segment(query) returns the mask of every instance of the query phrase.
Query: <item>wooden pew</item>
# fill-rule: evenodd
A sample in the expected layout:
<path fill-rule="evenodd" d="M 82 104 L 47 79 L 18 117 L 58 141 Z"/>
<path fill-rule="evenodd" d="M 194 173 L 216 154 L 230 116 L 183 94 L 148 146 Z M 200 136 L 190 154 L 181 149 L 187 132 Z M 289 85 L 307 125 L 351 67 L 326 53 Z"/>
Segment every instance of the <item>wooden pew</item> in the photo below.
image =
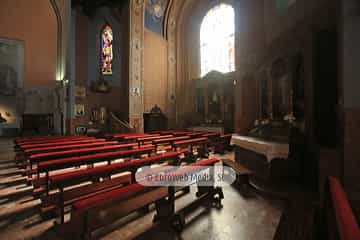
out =
<path fill-rule="evenodd" d="M 188 136 L 181 136 L 179 137 L 174 137 L 158 139 L 153 140 L 152 143 L 154 145 L 156 150 L 158 149 L 158 146 L 165 145 L 170 145 L 172 148 L 172 146 L 175 141 L 186 140 L 191 138 Z"/>
<path fill-rule="evenodd" d="M 30 157 L 30 155 L 44 153 L 48 153 L 58 151 L 63 151 L 80 149 L 92 147 L 97 147 L 109 145 L 115 145 L 119 143 L 116 141 L 98 141 L 100 142 L 80 143 L 72 143 L 68 145 L 54 146 L 46 147 L 42 147 L 26 149 L 24 151 L 16 153 L 16 161 L 19 163 L 23 163 L 27 160 L 26 159 Z"/>
<path fill-rule="evenodd" d="M 155 131 L 150 133 L 154 134 L 167 135 L 172 135 L 176 136 L 185 135 L 191 133 L 191 131 L 181 130 L 163 130 L 161 131 Z"/>
<path fill-rule="evenodd" d="M 326 206 L 325 210 L 327 226 L 326 227 L 328 231 L 331 230 L 327 234 L 328 239 L 351 240 L 360 239 L 360 229 L 355 216 L 347 198 L 346 193 L 337 178 L 331 177 L 328 180 L 327 187 L 326 192 L 327 190 Z"/>
<path fill-rule="evenodd" d="M 86 148 L 92 147 L 96 147 L 110 145 L 115 145 L 120 144 L 116 141 L 98 141 L 100 142 L 82 143 L 76 143 L 68 145 L 56 146 L 47 147 L 35 148 L 28 149 L 24 150 L 24 154 L 28 156 L 33 154 L 46 153 L 58 151 L 72 150 Z"/>
<path fill-rule="evenodd" d="M 192 138 L 200 138 L 201 137 L 206 133 L 202 132 L 190 132 L 192 133 L 187 133 L 186 135 L 191 137 Z"/>
<path fill-rule="evenodd" d="M 45 173 L 45 189 L 47 196 L 49 192 L 49 172 L 68 168 L 77 167 L 83 165 L 87 165 L 102 162 L 108 162 L 108 164 L 111 164 L 111 161 L 121 158 L 134 158 L 146 154 L 150 155 L 154 151 L 154 147 L 145 147 L 142 148 L 112 152 L 102 153 L 87 155 L 76 157 L 72 157 L 54 160 L 50 161 L 40 162 L 38 163 L 37 172 L 37 176 L 39 177 L 41 173 Z"/>
<path fill-rule="evenodd" d="M 132 134 L 132 135 L 116 136 L 115 135 L 114 140 L 116 140 L 120 142 L 136 142 L 136 139 L 143 137 L 146 137 L 159 136 L 159 134 Z"/>
<path fill-rule="evenodd" d="M 110 140 L 115 138 L 116 137 L 121 137 L 135 135 L 142 135 L 138 133 L 112 133 L 110 134 L 105 134 L 104 136 L 105 138 Z"/>
<path fill-rule="evenodd" d="M 87 138 L 88 139 L 72 140 L 68 140 L 56 142 L 43 143 L 39 144 L 27 144 L 20 147 L 19 149 L 22 151 L 29 149 L 36 148 L 45 147 L 60 146 L 72 144 L 88 143 L 99 142 L 104 142 L 107 140 L 103 139 Z"/>
<path fill-rule="evenodd" d="M 18 149 L 15 156 L 15 160 L 18 165 L 19 168 L 25 168 L 28 166 L 27 162 L 26 162 L 28 158 L 32 153 L 32 149 L 42 149 L 54 147 L 61 147 L 73 145 L 78 144 L 76 145 L 85 144 L 96 143 L 100 143 L 104 144 L 105 143 L 105 139 L 89 139 L 87 140 L 72 141 L 52 143 L 43 144 L 25 145 L 21 148 L 23 149 Z"/>
<path fill-rule="evenodd" d="M 139 159 L 135 159 L 123 162 L 86 169 L 53 176 L 50 176 L 49 181 L 49 189 L 59 189 L 58 193 L 48 195 L 42 198 L 42 207 L 47 209 L 54 208 L 57 204 L 61 211 L 61 224 L 64 220 L 64 207 L 71 204 L 76 201 L 89 197 L 89 195 L 94 195 L 99 189 L 103 192 L 117 186 L 121 183 L 135 182 L 135 175 L 137 170 L 142 167 L 165 162 L 168 161 L 174 162 L 178 165 L 182 151 L 176 152 L 169 152 Z M 123 172 L 131 172 L 131 176 L 124 177 L 124 181 L 117 182 L 114 184 L 107 183 L 109 180 L 103 181 L 107 184 L 103 186 L 96 184 L 96 191 L 91 191 L 93 185 L 72 189 L 69 191 L 64 191 L 65 187 L 73 186 L 96 179 L 105 178 L 111 178 L 111 176 Z"/>
<path fill-rule="evenodd" d="M 92 154 L 97 153 L 108 152 L 134 148 L 137 145 L 133 143 L 129 143 L 127 144 L 120 144 L 105 146 L 88 148 L 72 150 L 60 151 L 51 152 L 47 153 L 34 154 L 29 156 L 29 161 L 30 169 L 32 169 L 33 164 L 36 164 L 43 161 L 59 159 L 59 158 L 72 157 L 76 157 L 84 155 Z"/>
<path fill-rule="evenodd" d="M 19 138 L 14 140 L 15 145 L 20 144 L 22 144 L 26 142 L 46 141 L 53 140 L 66 139 L 77 138 L 81 137 L 86 138 L 86 136 L 78 136 L 72 135 L 70 136 L 49 136 L 37 137 Z"/>
<path fill-rule="evenodd" d="M 182 140 L 173 142 L 173 150 L 175 151 L 181 149 L 189 148 L 190 149 L 189 154 L 189 156 L 186 156 L 188 159 L 193 161 L 196 159 L 194 154 L 194 150 L 196 149 L 200 158 L 207 158 L 208 156 L 208 150 L 207 148 L 208 140 L 209 139 L 201 137 L 203 138 L 195 138 L 186 140 Z"/>
<path fill-rule="evenodd" d="M 84 139 L 88 139 L 93 137 L 81 136 L 75 136 L 71 137 L 67 137 L 61 138 L 49 139 L 31 140 L 20 142 L 15 145 L 20 147 L 24 145 L 33 144 L 51 143 L 52 142 L 69 141 L 79 140 Z"/>
<path fill-rule="evenodd" d="M 152 203 L 156 204 L 156 214 L 153 221 L 162 221 L 173 222 L 177 219 L 181 219 L 186 209 L 175 212 L 175 186 L 152 187 L 144 186 L 139 183 L 132 183 L 132 184 L 109 191 L 105 193 L 96 195 L 86 199 L 75 202 L 72 208 L 70 221 L 63 226 L 68 235 L 75 239 L 91 239 L 94 231 L 107 225 L 137 210 L 145 207 Z M 221 188 L 207 187 L 200 187 L 197 195 L 200 200 L 208 199 L 212 201 L 221 202 L 223 196 Z M 191 166 L 201 166 L 213 166 L 218 160 L 216 159 L 207 159 Z M 194 172 L 196 168 L 191 169 L 184 167 L 173 174 L 182 174 L 188 171 Z"/>
<path fill-rule="evenodd" d="M 206 133 L 208 132 L 204 133 L 203 132 L 202 137 L 206 137 L 210 139 L 212 138 L 216 138 L 220 136 L 220 133 L 214 133 L 216 132 Z"/>
<path fill-rule="evenodd" d="M 137 138 L 136 140 L 138 143 L 139 147 L 143 144 L 148 143 L 152 143 L 153 140 L 162 139 L 173 137 L 173 135 L 161 135 L 159 136 L 143 137 Z"/>

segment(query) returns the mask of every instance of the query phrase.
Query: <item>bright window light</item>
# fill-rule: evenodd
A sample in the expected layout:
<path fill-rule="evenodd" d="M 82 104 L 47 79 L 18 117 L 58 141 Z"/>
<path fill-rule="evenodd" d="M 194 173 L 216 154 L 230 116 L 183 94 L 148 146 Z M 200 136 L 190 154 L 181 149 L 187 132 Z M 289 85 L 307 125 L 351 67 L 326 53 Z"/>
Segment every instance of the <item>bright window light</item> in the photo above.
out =
<path fill-rule="evenodd" d="M 232 6 L 227 4 L 219 4 L 208 11 L 202 22 L 200 32 L 201 69 L 201 76 L 205 75 L 209 72 L 213 70 L 219 71 L 225 73 L 230 72 L 235 70 L 235 46 L 234 39 L 235 27 L 234 10 Z"/>

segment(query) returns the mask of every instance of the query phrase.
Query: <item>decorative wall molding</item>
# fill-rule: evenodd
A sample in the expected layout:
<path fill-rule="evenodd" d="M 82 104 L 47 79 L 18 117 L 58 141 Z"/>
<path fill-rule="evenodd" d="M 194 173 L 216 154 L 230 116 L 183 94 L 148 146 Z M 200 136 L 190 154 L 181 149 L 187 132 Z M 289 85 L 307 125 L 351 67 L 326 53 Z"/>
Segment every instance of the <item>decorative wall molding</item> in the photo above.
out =
<path fill-rule="evenodd" d="M 166 107 L 168 115 L 169 122 L 169 126 L 176 126 L 177 120 L 176 94 L 177 70 L 177 44 L 176 46 L 177 33 L 176 31 L 178 22 L 176 20 L 178 16 L 184 1 L 172 1 L 169 9 L 167 15 L 167 23 L 166 34 L 168 41 L 168 88 L 167 105 Z"/>
<path fill-rule="evenodd" d="M 144 107 L 143 84 L 143 75 L 144 69 L 143 65 L 144 61 L 143 51 L 144 35 L 144 11 L 145 5 L 144 0 L 130 0 L 130 51 L 129 60 L 130 64 L 129 79 L 129 115 L 130 125 L 135 128 L 137 132 L 143 132 L 143 117 Z"/>

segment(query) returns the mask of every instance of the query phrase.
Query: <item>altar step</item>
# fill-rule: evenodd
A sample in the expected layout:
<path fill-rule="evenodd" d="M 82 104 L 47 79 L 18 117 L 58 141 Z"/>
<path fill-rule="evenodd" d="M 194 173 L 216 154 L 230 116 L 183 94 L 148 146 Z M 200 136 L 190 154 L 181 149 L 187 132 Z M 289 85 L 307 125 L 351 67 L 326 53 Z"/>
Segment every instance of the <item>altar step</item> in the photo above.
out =
<path fill-rule="evenodd" d="M 249 184 L 249 180 L 250 178 L 253 174 L 253 172 L 247 168 L 243 166 L 239 163 L 234 161 L 235 160 L 227 159 L 221 159 L 223 165 L 230 167 L 236 172 L 237 178 L 237 182 L 241 185 L 245 184 Z"/>

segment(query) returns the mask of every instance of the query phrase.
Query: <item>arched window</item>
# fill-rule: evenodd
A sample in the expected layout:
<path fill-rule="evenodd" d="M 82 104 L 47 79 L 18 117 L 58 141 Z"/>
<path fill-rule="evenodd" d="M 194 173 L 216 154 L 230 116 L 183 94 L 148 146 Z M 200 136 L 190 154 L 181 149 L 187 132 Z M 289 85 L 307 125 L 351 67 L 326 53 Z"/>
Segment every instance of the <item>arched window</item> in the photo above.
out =
<path fill-rule="evenodd" d="M 106 24 L 102 30 L 101 33 L 101 73 L 104 75 L 111 75 L 112 73 L 113 51 L 113 32 L 111 27 L 107 24 Z"/>
<path fill-rule="evenodd" d="M 200 41 L 201 63 L 201 76 L 203 76 L 210 71 L 215 70 L 225 73 L 230 72 L 235 70 L 235 43 L 234 39 L 235 29 L 235 16 L 233 6 L 223 3 L 211 8 L 203 19 L 200 30 Z"/>

